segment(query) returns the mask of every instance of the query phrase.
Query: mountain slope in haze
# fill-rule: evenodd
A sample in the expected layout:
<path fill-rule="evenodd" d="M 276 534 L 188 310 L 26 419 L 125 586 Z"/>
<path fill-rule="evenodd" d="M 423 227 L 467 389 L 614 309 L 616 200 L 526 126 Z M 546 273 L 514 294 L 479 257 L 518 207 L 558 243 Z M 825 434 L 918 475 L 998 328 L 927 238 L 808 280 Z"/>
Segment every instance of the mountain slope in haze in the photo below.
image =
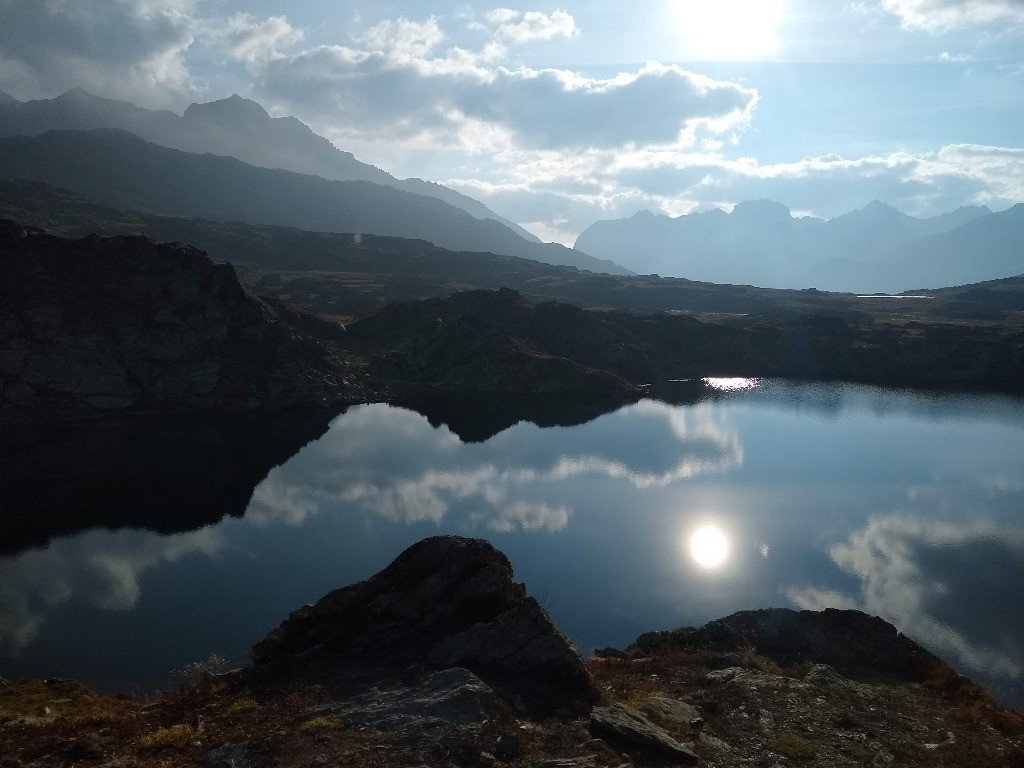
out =
<path fill-rule="evenodd" d="M 157 214 L 281 225 L 317 231 L 377 234 L 425 240 L 451 250 L 491 252 L 614 274 L 627 272 L 614 263 L 599 260 L 560 245 L 529 242 L 494 220 L 482 220 L 442 201 L 366 181 L 341 182 L 287 171 L 252 166 L 231 157 L 192 154 L 152 144 L 122 130 L 52 131 L 33 137 L 17 136 L 0 139 L 0 177 L 38 181 L 66 188 L 96 203 L 124 210 L 138 210 Z"/>
<path fill-rule="evenodd" d="M 766 200 L 740 202 L 730 214 L 718 209 L 671 218 L 643 211 L 628 219 L 597 222 L 579 236 L 576 247 L 604 258 L 614 257 L 617 262 L 640 273 L 652 272 L 711 282 L 855 292 L 897 292 L 926 285 L 936 287 L 949 284 L 945 273 L 912 272 L 915 265 L 925 268 L 929 260 L 919 255 L 930 248 L 936 264 L 957 262 L 962 268 L 955 272 L 961 284 L 1024 273 L 1024 226 L 1015 235 L 1009 230 L 995 240 L 1001 248 L 1010 247 L 1010 253 L 984 251 L 946 235 L 969 225 L 977 235 L 997 220 L 987 207 L 966 207 L 938 217 L 918 220 L 876 200 L 864 208 L 830 220 L 793 217 L 786 206 Z M 973 272 L 966 266 L 972 262 L 977 267 Z"/>
<path fill-rule="evenodd" d="M 252 165 L 289 170 L 342 181 L 355 180 L 369 181 L 440 199 L 466 211 L 476 218 L 493 219 L 512 229 L 525 239 L 539 243 L 538 238 L 515 223 L 501 217 L 476 200 L 441 185 L 416 178 L 401 180 L 376 167 L 359 161 L 350 153 L 341 150 L 294 117 L 272 118 L 261 105 L 236 94 L 226 99 L 201 104 L 193 102 L 181 116 L 169 111 L 143 109 L 129 102 L 102 98 L 76 87 L 55 98 L 20 102 L 6 94 L 0 95 L 0 136 L 36 135 L 52 130 L 90 130 L 100 128 L 114 128 L 126 130 L 159 145 L 190 152 L 232 156 Z"/>
<path fill-rule="evenodd" d="M 1024 204 L 1018 204 L 1009 209 L 970 221 L 950 231 L 917 238 L 888 253 L 871 266 L 896 284 L 922 288 L 958 286 L 1016 276 L 1024 273 Z"/>
<path fill-rule="evenodd" d="M 262 224 L 214 221 L 117 210 L 92 203 L 77 194 L 44 183 L 0 178 L 0 215 L 65 236 L 145 234 L 159 240 L 185 242 L 205 250 L 214 262 L 232 262 L 247 284 L 263 295 L 282 297 L 306 309 L 330 315 L 352 317 L 364 315 L 389 302 L 442 296 L 473 288 L 515 288 L 533 300 L 555 300 L 590 308 L 724 313 L 809 312 L 853 320 L 862 313 L 852 309 L 853 298 L 816 291 L 790 291 L 698 283 L 683 279 L 651 276 L 597 274 L 526 259 L 488 253 L 448 251 L 425 241 L 383 236 L 319 232 Z"/>

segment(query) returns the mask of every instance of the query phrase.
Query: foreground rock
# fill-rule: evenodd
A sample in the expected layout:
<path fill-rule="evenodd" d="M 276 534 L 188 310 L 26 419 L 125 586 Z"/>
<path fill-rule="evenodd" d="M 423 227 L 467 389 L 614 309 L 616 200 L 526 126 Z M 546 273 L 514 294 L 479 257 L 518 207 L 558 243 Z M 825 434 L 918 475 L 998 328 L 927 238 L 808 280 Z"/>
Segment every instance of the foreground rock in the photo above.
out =
<path fill-rule="evenodd" d="M 579 711 L 588 708 L 598 696 L 580 655 L 523 586 L 512 581 L 512 567 L 506 557 L 485 541 L 446 536 L 427 539 L 407 549 L 389 566 L 369 580 L 331 592 L 316 603 L 297 610 L 251 650 L 253 659 L 259 666 L 290 669 L 296 667 L 365 676 L 370 669 L 376 674 L 393 674 L 415 664 L 435 668 L 466 667 L 511 701 L 533 714 Z"/>
<path fill-rule="evenodd" d="M 343 332 L 320 318 L 248 294 L 240 285 L 231 265 L 213 265 L 201 251 L 179 244 L 159 244 L 138 236 L 59 238 L 13 222 L 0 220 L 0 407 L 7 418 L 62 418 L 118 412 L 155 412 L 277 410 L 349 402 L 359 397 L 358 377 L 330 340 Z"/>
<path fill-rule="evenodd" d="M 782 665 L 791 665 L 807 662 L 827 665 L 851 678 L 903 682 L 944 681 L 952 686 L 964 681 L 949 666 L 882 619 L 854 610 L 797 611 L 788 609 L 765 609 L 739 612 L 696 629 L 683 628 L 668 632 L 652 632 L 639 636 L 633 646 L 634 651 L 644 652 L 686 649 L 701 649 L 727 653 L 749 649 Z"/>
<path fill-rule="evenodd" d="M 695 628 L 645 635 L 624 652 L 606 652 L 584 665 L 565 639 L 512 579 L 509 561 L 485 541 L 438 536 L 415 545 L 369 581 L 339 590 L 297 612 L 255 649 L 257 668 L 201 677 L 144 703 L 101 697 L 70 681 L 0 681 L 0 766 L 71 766 L 105 768 L 148 765 L 241 768 L 285 765 L 308 768 L 329 766 L 463 768 L 607 768 L 690 765 L 747 768 L 819 767 L 1020 768 L 1024 763 L 1024 716 L 997 705 L 983 689 L 960 677 L 883 621 L 857 612 L 747 611 Z M 559 710 L 557 716 L 540 719 L 522 712 L 523 699 Z M 813 659 L 826 656 L 844 665 L 845 673 Z"/>
<path fill-rule="evenodd" d="M 595 707 L 591 715 L 591 725 L 596 732 L 609 734 L 613 737 L 644 749 L 657 752 L 684 763 L 695 764 L 699 762 L 699 758 L 692 746 L 680 742 L 641 713 L 621 703 L 608 707 Z"/>
<path fill-rule="evenodd" d="M 375 689 L 342 702 L 317 706 L 304 713 L 310 717 L 337 715 L 349 724 L 381 731 L 390 731 L 437 726 L 482 724 L 495 707 L 495 696 L 490 687 L 466 669 L 452 668 L 429 675 L 422 683 L 410 687 L 391 690 Z"/>

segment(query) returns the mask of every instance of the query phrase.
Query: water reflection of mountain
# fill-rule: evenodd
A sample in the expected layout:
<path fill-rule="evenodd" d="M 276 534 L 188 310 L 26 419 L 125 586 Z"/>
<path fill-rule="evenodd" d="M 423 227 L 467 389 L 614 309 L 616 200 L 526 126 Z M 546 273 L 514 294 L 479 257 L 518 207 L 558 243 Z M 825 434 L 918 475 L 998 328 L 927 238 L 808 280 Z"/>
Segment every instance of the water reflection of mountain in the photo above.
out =
<path fill-rule="evenodd" d="M 85 423 L 54 425 L 5 425 L 0 436 L 0 552 L 7 554 L 47 543 L 54 538 L 94 527 L 147 529 L 165 533 L 193 530 L 226 517 L 243 515 L 256 485 L 276 466 L 284 462 L 307 443 L 323 435 L 336 411 L 323 410 L 296 414 L 224 417 L 106 419 Z"/>
<path fill-rule="evenodd" d="M 536 396 L 512 396 L 499 399 L 486 397 L 436 398 L 403 401 L 397 404 L 425 415 L 432 427 L 444 425 L 464 443 L 484 442 L 519 422 L 531 422 L 539 427 L 574 426 L 585 424 L 626 404 L 621 399 Z"/>

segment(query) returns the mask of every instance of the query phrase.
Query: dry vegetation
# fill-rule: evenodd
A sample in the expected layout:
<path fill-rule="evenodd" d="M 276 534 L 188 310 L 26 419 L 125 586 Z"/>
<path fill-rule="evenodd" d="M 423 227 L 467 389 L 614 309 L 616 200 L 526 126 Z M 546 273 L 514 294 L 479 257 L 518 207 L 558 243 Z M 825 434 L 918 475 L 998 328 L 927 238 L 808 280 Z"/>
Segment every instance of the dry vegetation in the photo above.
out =
<path fill-rule="evenodd" d="M 247 680 L 246 675 L 206 676 L 144 702 L 99 696 L 70 681 L 19 681 L 0 684 L 0 767 L 28 766 L 161 766 L 165 768 L 194 765 L 277 766 L 474 766 L 490 764 L 500 737 L 514 740 L 516 754 L 493 759 L 512 768 L 534 767 L 554 758 L 590 757 L 580 765 L 614 768 L 623 765 L 669 765 L 664 759 L 595 737 L 586 718 L 536 722 L 520 717 L 502 701 L 484 725 L 382 733 L 348 726 L 338 715 L 309 716 L 309 708 L 333 700 L 328 686 L 284 687 Z M 1024 766 L 1024 716 L 998 707 L 981 689 L 969 684 L 943 691 L 944 681 L 911 685 L 867 685 L 845 680 L 804 680 L 811 666 L 783 668 L 752 653 L 741 654 L 743 671 L 721 670 L 722 656 L 709 652 L 672 651 L 641 658 L 596 658 L 588 664 L 608 702 L 619 701 L 638 707 L 650 695 L 676 698 L 698 706 L 705 720 L 701 733 L 678 736 L 693 743 L 704 766 L 901 766 L 939 768 Z"/>

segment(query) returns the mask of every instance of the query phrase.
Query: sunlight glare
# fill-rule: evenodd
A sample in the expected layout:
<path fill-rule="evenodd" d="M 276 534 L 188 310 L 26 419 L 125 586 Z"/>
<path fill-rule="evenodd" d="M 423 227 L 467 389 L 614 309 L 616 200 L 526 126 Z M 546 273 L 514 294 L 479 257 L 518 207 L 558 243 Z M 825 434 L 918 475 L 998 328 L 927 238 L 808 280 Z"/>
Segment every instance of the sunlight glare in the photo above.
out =
<path fill-rule="evenodd" d="M 734 377 L 708 377 L 700 379 L 707 387 L 720 392 L 730 392 L 743 391 L 757 388 L 762 381 L 758 378 Z"/>
<path fill-rule="evenodd" d="M 703 568 L 710 569 L 719 567 L 725 562 L 729 551 L 729 542 L 724 532 L 715 525 L 706 525 L 697 529 L 690 537 L 689 546 L 690 553 L 694 560 Z"/>
<path fill-rule="evenodd" d="M 686 57 L 691 58 L 748 58 L 776 52 L 780 46 L 776 31 L 784 14 L 786 0 L 674 0 L 671 7 L 675 27 L 686 41 Z"/>

